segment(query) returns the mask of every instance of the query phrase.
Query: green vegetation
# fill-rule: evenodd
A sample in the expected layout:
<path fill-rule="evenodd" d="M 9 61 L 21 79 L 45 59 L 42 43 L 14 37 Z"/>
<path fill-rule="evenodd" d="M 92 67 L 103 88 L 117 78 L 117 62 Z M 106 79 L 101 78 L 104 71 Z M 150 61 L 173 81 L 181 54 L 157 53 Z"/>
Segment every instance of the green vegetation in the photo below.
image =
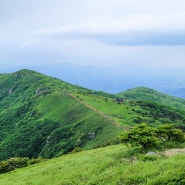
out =
<path fill-rule="evenodd" d="M 0 160 L 5 160 L 14 157 L 23 157 L 36 158 L 40 156 L 44 158 L 49 158 L 67 153 L 73 150 L 77 147 L 86 148 L 93 148 L 108 140 L 117 136 L 122 131 L 115 124 L 95 111 L 93 111 L 76 99 L 71 96 L 71 93 L 91 93 L 90 90 L 69 84 L 60 80 L 53 78 L 28 70 L 22 70 L 15 73 L 2 75 L 0 77 L 0 131 L 1 129 L 0 136 Z"/>
<path fill-rule="evenodd" d="M 123 92 L 117 94 L 117 95 L 125 100 L 134 100 L 143 101 L 147 101 L 160 104 L 163 105 L 176 109 L 185 109 L 185 100 L 180 98 L 173 97 L 159 92 L 149 88 L 143 87 L 136 87 L 138 88 L 133 88 Z"/>
<path fill-rule="evenodd" d="M 168 157 L 156 150 L 163 150 L 167 148 L 184 147 L 185 113 L 185 100 L 169 96 L 147 88 L 135 88 L 116 95 L 109 94 L 104 92 L 91 90 L 67 83 L 57 79 L 40 74 L 34 71 L 26 70 L 22 70 L 15 73 L 0 75 L 0 173 L 7 173 L 0 175 L 0 184 L 5 185 L 41 185 L 50 184 L 54 185 L 85 184 L 123 184 L 127 185 L 136 184 L 165 184 L 185 184 L 185 173 L 184 166 L 185 156 L 181 154 Z M 146 152 L 154 149 L 157 155 L 147 155 Z M 131 146 L 119 145 L 113 145 L 122 142 L 131 144 Z M 40 158 L 54 158 L 49 160 L 44 161 Z M 112 145 L 107 147 L 101 148 L 97 147 Z"/>
<path fill-rule="evenodd" d="M 38 158 L 36 157 L 50 158 L 71 152 L 77 147 L 85 149 L 95 148 L 99 146 L 103 146 L 109 143 L 121 133 L 128 130 L 132 126 L 134 126 L 144 122 L 153 126 L 169 123 L 176 125 L 179 128 L 184 129 L 185 117 L 185 111 L 184 100 L 179 99 L 168 96 L 146 88 L 134 89 L 122 94 L 114 95 L 99 91 L 94 91 L 70 84 L 54 78 L 43 75 L 34 71 L 26 70 L 22 70 L 15 73 L 0 75 L 0 152 L 0 160 L 6 160 L 13 157 L 21 157 Z"/>
<path fill-rule="evenodd" d="M 170 141 L 170 142 L 174 142 L 175 144 L 184 142 L 185 140 L 185 135 L 182 130 L 174 128 L 174 125 L 170 124 L 162 125 L 158 127 L 155 127 L 147 126 L 147 124 L 143 123 L 132 128 L 130 132 L 125 133 L 120 136 L 120 140 L 123 142 L 129 143 L 132 145 L 138 146 L 138 145 L 146 149 L 154 147 L 160 147 L 160 145 L 164 145 Z"/>
<path fill-rule="evenodd" d="M 172 185 L 180 184 L 184 184 L 185 174 L 185 154 L 177 154 L 173 156 L 167 157 L 159 153 L 159 155 L 154 157 L 148 157 L 144 154 L 138 153 L 136 149 L 132 149 L 122 145 L 113 146 L 85 151 L 73 154 L 69 154 L 61 157 L 52 159 L 14 171 L 10 173 L 0 175 L 0 185 L 26 185 L 30 184 L 35 185 L 46 185 L 50 184 L 55 185 L 76 185 L 88 185 L 92 184 L 111 185 L 115 185 L 122 184 L 127 185 L 140 184 L 145 185 L 174 184 Z"/>
<path fill-rule="evenodd" d="M 0 164 L 0 174 L 9 172 L 14 170 L 18 168 L 22 168 L 30 165 L 38 163 L 43 161 L 44 160 L 40 158 L 36 159 L 22 158 L 11 158 L 5 161 L 1 161 Z"/>
<path fill-rule="evenodd" d="M 106 115 L 110 118 L 119 123 L 123 126 L 128 127 L 143 123 L 143 122 L 148 124 L 157 125 L 169 123 L 173 124 L 178 125 L 182 128 L 185 128 L 184 126 L 185 122 L 185 107 L 182 106 L 185 105 L 185 104 L 183 99 L 178 99 L 178 105 L 182 107 L 180 110 L 174 103 L 173 106 L 169 105 L 168 106 L 168 102 L 172 102 L 172 100 L 175 102 L 177 98 L 175 98 L 168 96 L 164 95 L 166 99 L 164 104 L 160 99 L 153 101 L 149 99 L 145 100 L 135 100 L 123 98 L 120 102 L 120 98 L 114 97 L 116 98 L 109 98 L 102 96 L 101 96 L 94 94 L 83 94 L 81 95 L 77 94 L 78 98 L 92 106 L 94 108 L 100 111 Z M 138 91 L 138 97 L 140 97 L 139 90 Z M 167 98 L 170 97 L 170 99 Z M 146 96 L 147 98 L 147 93 Z"/>

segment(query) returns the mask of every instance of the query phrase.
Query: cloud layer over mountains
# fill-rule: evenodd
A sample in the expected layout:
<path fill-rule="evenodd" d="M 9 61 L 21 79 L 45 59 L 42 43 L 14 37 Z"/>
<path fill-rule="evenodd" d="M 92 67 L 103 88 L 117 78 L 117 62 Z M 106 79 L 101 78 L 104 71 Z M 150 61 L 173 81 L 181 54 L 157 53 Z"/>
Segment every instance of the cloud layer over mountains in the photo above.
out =
<path fill-rule="evenodd" d="M 150 1 L 144 0 L 133 0 L 129 1 L 115 0 L 52 0 L 35 0 L 31 1 L 15 0 L 8 0 L 0 3 L 0 24 L 1 28 L 0 33 L 0 69 L 7 69 L 11 67 L 26 68 L 34 66 L 51 65 L 57 65 L 62 63 L 87 64 L 103 66 L 107 66 L 121 64 L 129 64 L 133 66 L 137 65 L 149 67 L 151 70 L 174 69 L 185 69 L 185 65 L 184 61 L 185 55 L 184 51 L 185 47 L 185 2 L 181 0 L 174 1 L 164 0 L 163 1 L 155 0 Z"/>

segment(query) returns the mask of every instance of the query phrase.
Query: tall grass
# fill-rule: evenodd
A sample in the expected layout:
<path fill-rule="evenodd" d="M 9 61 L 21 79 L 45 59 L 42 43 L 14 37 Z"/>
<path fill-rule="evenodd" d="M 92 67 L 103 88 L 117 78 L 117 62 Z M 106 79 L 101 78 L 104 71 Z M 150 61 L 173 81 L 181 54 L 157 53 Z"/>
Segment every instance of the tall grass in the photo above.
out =
<path fill-rule="evenodd" d="M 72 184 L 81 185 L 91 185 L 95 184 L 100 185 L 117 185 L 121 184 L 126 185 L 140 184 L 149 185 L 185 184 L 185 155 L 181 154 L 169 157 L 158 157 L 154 160 L 143 160 L 142 156 L 143 154 L 135 154 L 135 156 L 130 155 L 132 149 L 126 147 L 122 145 L 116 145 L 103 148 L 97 149 L 81 152 L 74 154 L 69 154 L 62 157 L 49 160 L 38 164 L 14 171 L 10 173 L 0 175 L 0 184 L 3 185 L 74 185 Z"/>

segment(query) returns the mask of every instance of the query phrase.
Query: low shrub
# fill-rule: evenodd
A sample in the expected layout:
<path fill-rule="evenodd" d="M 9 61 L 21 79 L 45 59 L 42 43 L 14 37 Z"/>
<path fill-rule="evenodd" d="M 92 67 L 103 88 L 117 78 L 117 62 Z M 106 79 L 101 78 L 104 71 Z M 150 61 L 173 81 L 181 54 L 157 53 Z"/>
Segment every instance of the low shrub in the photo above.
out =
<path fill-rule="evenodd" d="M 5 161 L 1 161 L 0 164 L 0 174 L 9 172 L 14 170 L 18 168 L 22 168 L 30 165 L 38 163 L 44 160 L 40 158 L 36 159 L 23 158 L 19 158 L 15 157 L 16 158 L 11 158 Z"/>

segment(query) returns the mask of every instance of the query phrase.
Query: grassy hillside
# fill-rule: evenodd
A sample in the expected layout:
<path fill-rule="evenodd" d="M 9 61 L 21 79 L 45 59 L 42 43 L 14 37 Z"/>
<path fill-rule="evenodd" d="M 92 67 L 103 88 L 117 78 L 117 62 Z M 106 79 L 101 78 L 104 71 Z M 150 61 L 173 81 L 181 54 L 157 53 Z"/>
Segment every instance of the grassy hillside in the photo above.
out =
<path fill-rule="evenodd" d="M 166 94 L 161 93 L 152 89 L 144 87 L 136 87 L 138 88 L 133 88 L 123 92 L 116 94 L 120 97 L 121 97 L 126 100 L 138 100 L 149 101 L 161 104 L 161 105 L 165 105 L 176 109 L 185 109 L 185 100 L 180 98 L 173 97 Z"/>
<path fill-rule="evenodd" d="M 136 89 L 137 93 L 133 96 L 132 90 L 127 93 L 127 98 L 123 95 L 114 95 L 102 92 L 99 92 L 87 89 L 58 80 L 58 79 L 43 75 L 34 71 L 26 70 L 22 70 L 17 72 L 9 74 L 0 74 L 0 130 L 0 161 L 12 157 L 25 157 L 36 158 L 40 156 L 46 158 L 50 158 L 67 153 L 78 147 L 85 149 L 97 147 L 116 137 L 121 133 L 133 126 L 137 124 L 145 122 L 150 124 L 157 125 L 164 123 L 173 123 L 184 128 L 185 120 L 185 113 L 184 100 L 179 99 L 164 95 L 155 91 L 146 89 L 141 95 Z M 143 98 L 148 96 L 150 97 L 150 101 Z M 130 92 L 130 98 L 128 98 Z"/>
<path fill-rule="evenodd" d="M 2 75 L 0 77 L 0 127 L 1 131 L 0 136 L 1 141 L 0 144 L 0 160 L 7 159 L 11 157 L 36 157 L 40 156 L 48 158 L 72 151 L 75 147 L 90 148 L 95 147 L 118 135 L 122 131 L 114 123 L 96 112 L 90 109 L 79 101 L 73 98 L 69 93 L 91 93 L 90 90 L 69 84 L 60 80 L 53 78 L 28 70 L 22 70 L 15 73 Z"/>
<path fill-rule="evenodd" d="M 175 104 L 172 106 L 167 103 L 169 100 L 175 102 L 176 98 L 164 95 L 166 99 L 164 98 L 165 103 L 161 103 L 160 98 L 155 100 L 156 101 L 148 100 L 143 100 L 139 98 L 140 94 L 138 92 L 138 100 L 131 99 L 121 98 L 119 96 L 115 98 L 109 98 L 97 95 L 98 94 L 84 94 L 79 97 L 82 101 L 86 102 L 94 108 L 102 112 L 106 115 L 111 119 L 118 123 L 119 123 L 124 127 L 122 128 L 127 128 L 144 122 L 149 124 L 158 125 L 162 123 L 173 123 L 177 125 L 182 125 L 180 126 L 184 127 L 185 121 L 185 109 L 183 105 L 184 100 L 178 98 L 179 102 L 177 102 L 179 106 L 175 106 Z M 179 107 L 181 104 L 182 108 L 180 109 Z M 152 94 L 149 95 L 152 97 Z M 146 95 L 147 97 L 147 92 Z"/>
<path fill-rule="evenodd" d="M 55 185 L 90 185 L 94 184 L 99 185 L 116 185 L 120 184 L 127 185 L 139 184 L 146 185 L 157 185 L 161 184 L 165 185 L 170 184 L 176 185 L 177 184 L 185 184 L 185 168 L 184 170 L 185 162 L 185 154 L 178 154 L 168 157 L 163 155 L 154 157 L 147 157 L 143 154 L 136 154 L 132 155 L 135 150 L 128 148 L 123 145 L 118 145 L 81 152 L 74 154 L 69 154 L 59 158 L 55 158 L 41 163 L 17 170 L 7 174 L 0 174 L 0 185 L 26 185 L 30 184 L 35 185 L 46 185 L 50 184 Z"/>

